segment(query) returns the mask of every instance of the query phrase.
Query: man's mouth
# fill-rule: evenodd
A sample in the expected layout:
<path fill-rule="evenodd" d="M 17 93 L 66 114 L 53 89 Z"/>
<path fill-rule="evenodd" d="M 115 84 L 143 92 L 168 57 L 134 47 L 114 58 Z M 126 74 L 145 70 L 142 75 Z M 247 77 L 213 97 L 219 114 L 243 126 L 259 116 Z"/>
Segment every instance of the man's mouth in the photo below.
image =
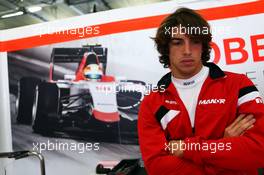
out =
<path fill-rule="evenodd" d="M 193 64 L 195 62 L 193 61 L 195 60 L 191 59 L 187 58 L 189 59 L 183 59 L 181 62 L 181 63 L 186 64 Z"/>

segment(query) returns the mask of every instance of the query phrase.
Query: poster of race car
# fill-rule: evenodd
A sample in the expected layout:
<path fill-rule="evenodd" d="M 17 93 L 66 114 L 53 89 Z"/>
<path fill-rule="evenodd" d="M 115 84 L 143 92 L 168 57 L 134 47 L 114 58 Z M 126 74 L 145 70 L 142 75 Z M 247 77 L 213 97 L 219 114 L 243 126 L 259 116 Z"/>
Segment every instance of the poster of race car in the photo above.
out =
<path fill-rule="evenodd" d="M 47 63 L 40 60 L 38 62 L 24 63 L 33 68 L 30 70 L 18 63 L 29 58 L 24 55 L 24 51 L 13 53 L 9 53 L 10 60 L 11 82 L 16 81 L 11 86 L 17 97 L 16 104 L 16 119 L 17 123 L 32 126 L 32 130 L 36 133 L 44 135 L 54 135 L 56 132 L 75 133 L 79 132 L 92 133 L 98 138 L 99 135 L 104 136 L 105 141 L 110 140 L 115 138 L 114 142 L 121 143 L 129 137 L 134 140 L 130 140 L 131 143 L 137 144 L 137 114 L 140 103 L 147 91 L 148 87 L 145 82 L 138 80 L 131 80 L 124 77 L 118 77 L 115 75 L 107 75 L 107 58 L 108 48 L 98 45 L 88 45 L 79 47 L 53 47 L 50 52 L 48 48 L 43 47 L 50 55 L 47 59 Z M 85 138 L 84 134 L 79 134 L 80 138 Z M 27 74 L 24 70 L 32 71 Z M 47 72 L 39 72 L 41 69 Z M 73 137 L 79 137 L 76 133 Z M 36 61 L 38 58 L 30 59 Z M 29 50 L 37 50 L 39 50 L 34 48 Z M 30 55 L 29 57 L 34 57 L 34 55 Z M 19 67 L 21 72 L 17 71 Z M 14 80 L 17 75 L 18 79 Z M 44 77 L 45 74 L 49 76 Z"/>

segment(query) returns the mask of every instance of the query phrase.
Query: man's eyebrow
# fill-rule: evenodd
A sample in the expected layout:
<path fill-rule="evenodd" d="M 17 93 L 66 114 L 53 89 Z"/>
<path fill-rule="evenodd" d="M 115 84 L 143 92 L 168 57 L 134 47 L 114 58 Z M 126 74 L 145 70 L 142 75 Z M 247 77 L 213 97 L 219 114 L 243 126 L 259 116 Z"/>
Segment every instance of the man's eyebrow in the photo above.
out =
<path fill-rule="evenodd" d="M 184 40 L 181 38 L 171 38 L 171 41 L 180 40 Z"/>

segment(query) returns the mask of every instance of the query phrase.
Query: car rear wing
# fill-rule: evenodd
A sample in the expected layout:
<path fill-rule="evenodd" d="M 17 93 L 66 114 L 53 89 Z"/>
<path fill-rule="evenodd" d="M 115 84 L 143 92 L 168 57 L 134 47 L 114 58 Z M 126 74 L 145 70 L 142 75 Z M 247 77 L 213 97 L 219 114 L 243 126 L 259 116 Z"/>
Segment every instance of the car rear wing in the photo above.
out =
<path fill-rule="evenodd" d="M 53 48 L 50 61 L 50 70 L 49 77 L 51 82 L 53 80 L 54 64 L 55 63 L 80 63 L 84 55 L 84 53 L 90 52 L 94 52 L 96 53 L 99 60 L 99 63 L 101 63 L 103 67 L 103 73 L 105 74 L 106 67 L 107 63 L 107 48 L 103 47 L 100 45 L 90 45 L 79 48 Z"/>
<path fill-rule="evenodd" d="M 82 59 L 85 52 L 92 52 L 92 51 L 96 53 L 99 59 L 99 62 L 102 63 L 106 63 L 107 61 L 107 48 L 106 48 L 99 46 L 86 46 L 88 47 L 76 48 L 53 48 L 52 54 L 51 57 L 51 62 L 56 63 L 61 63 L 74 62 L 79 63 Z"/>

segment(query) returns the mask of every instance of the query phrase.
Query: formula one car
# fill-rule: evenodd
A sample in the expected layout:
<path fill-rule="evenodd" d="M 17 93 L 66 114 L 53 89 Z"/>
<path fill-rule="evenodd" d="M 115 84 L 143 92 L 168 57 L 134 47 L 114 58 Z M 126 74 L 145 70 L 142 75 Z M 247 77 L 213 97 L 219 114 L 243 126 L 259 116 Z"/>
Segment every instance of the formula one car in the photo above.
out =
<path fill-rule="evenodd" d="M 54 48 L 51 56 L 50 67 L 50 72 L 49 83 L 34 77 L 25 77 L 20 80 L 17 101 L 17 122 L 24 124 L 32 124 L 34 132 L 45 135 L 49 135 L 55 132 L 60 131 L 66 132 L 75 130 L 95 132 L 103 135 L 112 134 L 116 135 L 119 139 L 129 137 L 137 138 L 137 126 L 136 128 L 138 108 L 141 100 L 143 99 L 146 86 L 144 82 L 133 80 L 118 79 L 114 77 L 105 74 L 107 62 L 107 49 L 99 45 L 89 46 L 79 48 Z M 66 75 L 64 70 L 69 70 Z"/>

